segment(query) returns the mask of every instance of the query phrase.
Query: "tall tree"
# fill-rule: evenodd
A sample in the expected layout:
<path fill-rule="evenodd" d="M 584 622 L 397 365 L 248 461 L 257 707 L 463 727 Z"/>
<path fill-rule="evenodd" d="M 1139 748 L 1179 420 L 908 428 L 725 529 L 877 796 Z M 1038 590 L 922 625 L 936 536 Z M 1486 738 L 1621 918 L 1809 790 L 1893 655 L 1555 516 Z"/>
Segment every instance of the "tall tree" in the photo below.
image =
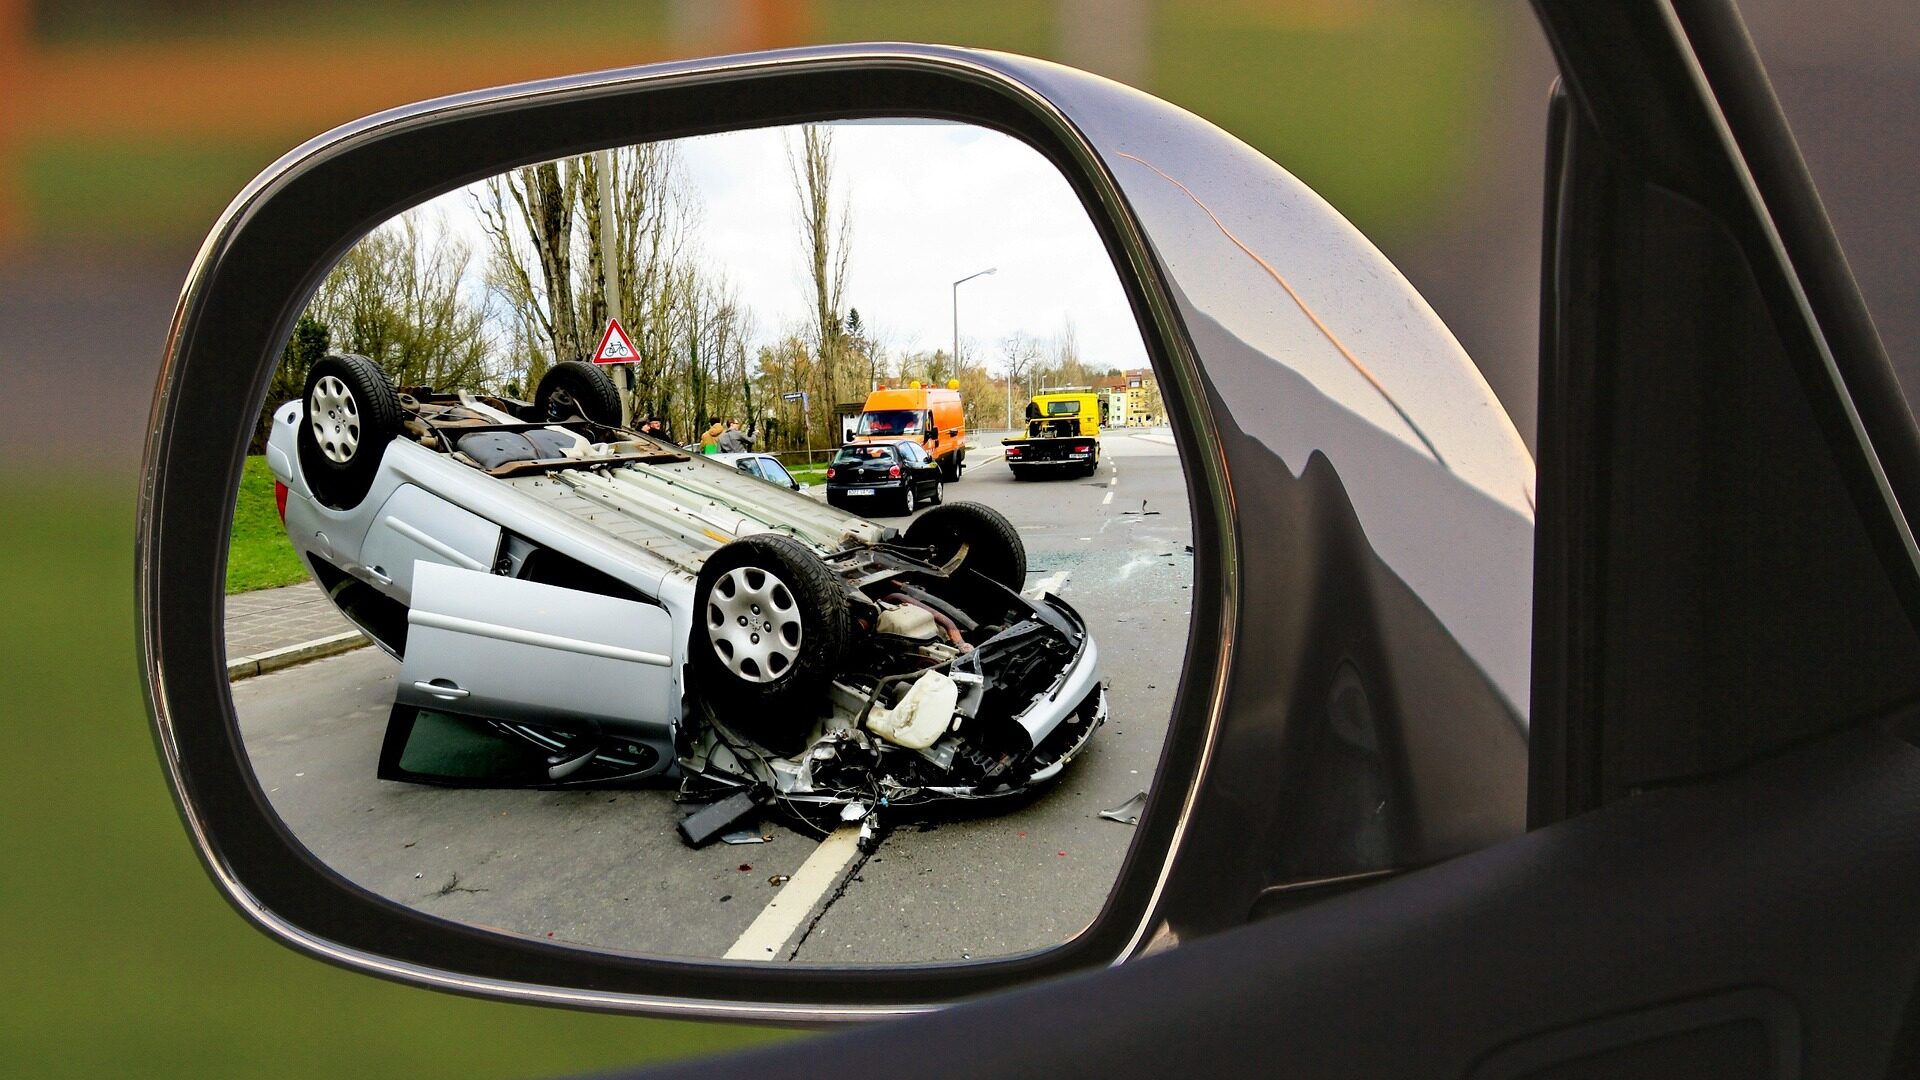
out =
<path fill-rule="evenodd" d="M 414 210 L 368 234 L 348 252 L 324 280 L 308 312 L 327 326 L 333 347 L 373 358 L 399 385 L 481 388 L 493 380 L 485 312 L 463 295 L 462 286 L 472 257 L 468 246 Z"/>
<path fill-rule="evenodd" d="M 838 403 L 846 352 L 846 327 L 840 315 L 851 239 L 851 217 L 844 198 L 835 199 L 833 137 L 831 129 L 818 125 L 803 126 L 795 143 L 788 144 L 789 162 L 799 206 L 799 233 L 811 288 L 810 330 L 817 371 L 816 396 L 819 408 L 812 411 L 812 421 L 824 439 L 830 426 L 833 407 Z"/>

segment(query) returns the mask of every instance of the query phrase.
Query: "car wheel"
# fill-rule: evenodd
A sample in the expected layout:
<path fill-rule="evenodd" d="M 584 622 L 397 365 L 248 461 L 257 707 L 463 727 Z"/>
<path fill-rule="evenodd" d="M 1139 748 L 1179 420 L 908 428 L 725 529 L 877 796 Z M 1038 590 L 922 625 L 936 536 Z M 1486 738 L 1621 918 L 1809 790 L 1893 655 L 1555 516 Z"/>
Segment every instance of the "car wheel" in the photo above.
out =
<path fill-rule="evenodd" d="M 933 489 L 933 496 L 930 502 L 935 505 L 939 505 L 944 504 L 944 500 L 943 483 L 937 480 Z"/>
<path fill-rule="evenodd" d="M 777 750 L 797 746 L 811 727 L 826 688 L 844 650 L 849 631 L 848 601 L 841 579 L 805 544 L 781 534 L 758 534 L 728 543 L 711 554 L 698 575 L 692 653 L 699 688 L 722 720 Z"/>
<path fill-rule="evenodd" d="M 387 443 L 401 432 L 401 410 L 397 392 L 382 370 L 366 357 L 352 354 L 327 354 L 312 365 L 303 392 L 303 420 L 296 440 L 302 473 L 308 487 L 320 502 L 339 511 L 353 508 L 367 495 Z"/>
<path fill-rule="evenodd" d="M 534 422 L 560 422 L 578 418 L 609 426 L 619 425 L 621 418 L 621 403 L 618 391 L 607 374 L 599 366 L 579 361 L 563 361 L 550 367 L 539 380 L 534 397 Z"/>
<path fill-rule="evenodd" d="M 1024 588 L 1027 568 L 1024 544 L 1012 523 L 996 510 L 981 504 L 963 501 L 935 507 L 910 524 L 904 535 L 906 544 L 933 548 L 932 563 L 943 566 L 959 559 L 949 573 L 957 577 L 970 570 L 1016 591 Z"/>
<path fill-rule="evenodd" d="M 914 485 L 910 480 L 904 485 L 900 503 L 900 513 L 904 515 L 910 515 L 916 510 L 918 503 Z"/>

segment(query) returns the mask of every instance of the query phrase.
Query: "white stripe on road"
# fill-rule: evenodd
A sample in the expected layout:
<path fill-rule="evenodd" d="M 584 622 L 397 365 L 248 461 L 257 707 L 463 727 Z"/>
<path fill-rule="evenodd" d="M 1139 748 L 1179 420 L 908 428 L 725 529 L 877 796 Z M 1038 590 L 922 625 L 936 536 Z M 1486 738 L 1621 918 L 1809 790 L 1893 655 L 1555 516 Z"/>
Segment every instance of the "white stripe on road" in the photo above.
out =
<path fill-rule="evenodd" d="M 785 946 L 816 905 L 839 881 L 842 874 L 859 853 L 859 825 L 844 826 L 830 834 L 811 854 L 724 955 L 724 959 L 769 961 L 780 959 Z"/>
<path fill-rule="evenodd" d="M 1036 598 L 1044 594 L 1060 595 L 1069 576 L 1069 571 L 1063 570 L 1055 572 L 1040 580 L 1027 590 L 1027 595 Z"/>
<path fill-rule="evenodd" d="M 1112 502 L 1114 495 L 1114 491 L 1110 490 L 1103 496 L 1102 505 L 1106 505 Z"/>

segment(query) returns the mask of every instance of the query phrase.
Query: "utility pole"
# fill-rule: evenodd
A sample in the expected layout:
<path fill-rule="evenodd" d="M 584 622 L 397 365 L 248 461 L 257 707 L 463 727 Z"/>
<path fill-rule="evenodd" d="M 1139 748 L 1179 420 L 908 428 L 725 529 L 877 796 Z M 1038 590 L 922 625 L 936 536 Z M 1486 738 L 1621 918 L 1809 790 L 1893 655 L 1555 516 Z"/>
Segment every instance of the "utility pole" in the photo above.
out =
<path fill-rule="evenodd" d="M 624 323 L 620 303 L 621 294 L 618 257 L 616 244 L 617 230 L 613 212 L 614 202 L 615 153 L 611 148 L 596 152 L 595 158 L 598 175 L 599 231 L 603 290 L 609 318 Z M 621 426 L 632 428 L 632 407 L 633 372 L 631 364 L 616 364 L 612 373 L 621 401 Z"/>

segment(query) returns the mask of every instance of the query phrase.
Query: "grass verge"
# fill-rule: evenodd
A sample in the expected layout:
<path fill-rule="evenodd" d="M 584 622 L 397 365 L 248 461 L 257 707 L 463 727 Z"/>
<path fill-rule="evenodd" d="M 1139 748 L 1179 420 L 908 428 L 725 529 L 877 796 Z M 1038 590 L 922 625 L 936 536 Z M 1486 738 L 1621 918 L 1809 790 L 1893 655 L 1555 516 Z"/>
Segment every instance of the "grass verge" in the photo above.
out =
<path fill-rule="evenodd" d="M 275 504 L 274 479 L 263 456 L 247 456 L 236 506 L 228 557 L 226 591 L 228 595 L 296 583 L 307 578 L 306 571 L 289 543 Z"/>

